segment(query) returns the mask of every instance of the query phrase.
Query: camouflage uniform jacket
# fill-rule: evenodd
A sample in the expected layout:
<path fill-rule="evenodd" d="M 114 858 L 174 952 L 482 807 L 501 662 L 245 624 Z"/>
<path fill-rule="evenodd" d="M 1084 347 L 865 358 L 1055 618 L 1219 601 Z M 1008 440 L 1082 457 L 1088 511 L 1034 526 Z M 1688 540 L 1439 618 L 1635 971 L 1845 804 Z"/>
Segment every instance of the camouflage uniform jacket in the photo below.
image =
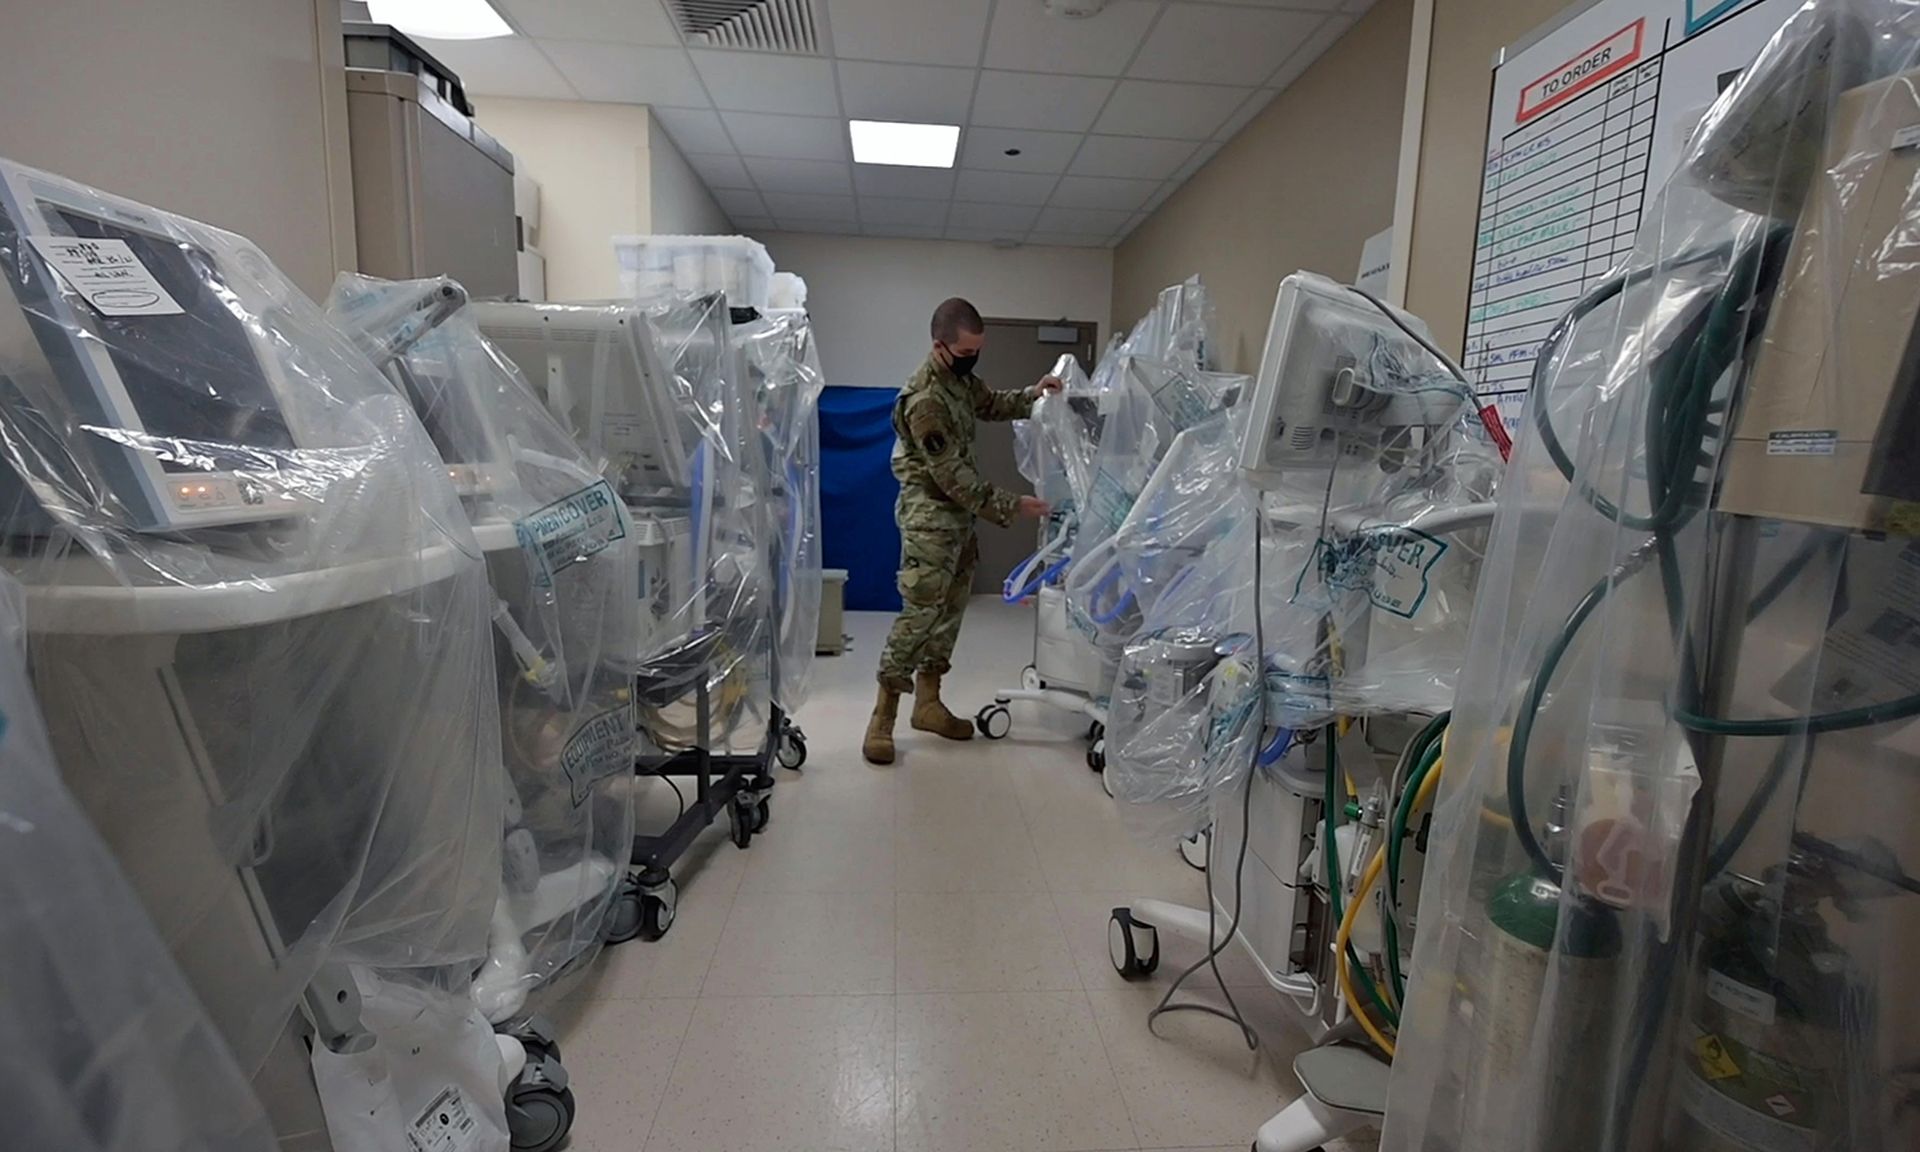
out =
<path fill-rule="evenodd" d="M 1035 398 L 1025 391 L 992 391 L 975 376 L 958 377 L 931 356 L 899 392 L 891 420 L 897 438 L 890 466 L 901 484 L 902 528 L 914 526 L 907 519 L 943 522 L 981 517 L 1003 526 L 1010 524 L 1017 513 L 1018 495 L 995 487 L 978 473 L 975 455 L 976 420 L 1005 421 L 1030 417 Z"/>

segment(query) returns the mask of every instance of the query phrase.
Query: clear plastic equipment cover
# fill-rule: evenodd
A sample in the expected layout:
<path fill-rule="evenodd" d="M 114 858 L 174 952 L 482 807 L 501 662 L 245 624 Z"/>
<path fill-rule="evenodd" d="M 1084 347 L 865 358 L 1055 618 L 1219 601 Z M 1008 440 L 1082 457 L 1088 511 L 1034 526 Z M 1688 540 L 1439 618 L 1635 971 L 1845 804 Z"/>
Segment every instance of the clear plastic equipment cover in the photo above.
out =
<path fill-rule="evenodd" d="M 781 310 L 735 325 L 734 333 L 755 391 L 755 404 L 766 463 L 775 601 L 777 608 L 778 675 L 774 699 L 786 713 L 792 714 L 805 702 L 817 639 L 823 580 L 820 497 L 818 403 L 825 382 L 810 321 L 805 312 Z"/>
<path fill-rule="evenodd" d="M 532 391 L 517 369 L 477 328 L 459 285 L 445 278 L 395 282 L 343 273 L 328 300 L 329 312 L 365 347 L 421 417 L 468 509 L 487 559 L 494 597 L 494 658 L 507 778 L 503 887 L 495 912 L 489 960 L 476 980 L 475 997 L 488 1018 L 499 1024 L 522 1013 L 530 993 L 566 970 L 581 971 L 598 950 L 632 840 L 631 786 L 635 744 L 630 674 L 610 653 L 639 604 L 629 590 L 637 578 L 636 544 L 623 506 L 602 476 L 603 462 L 587 458 Z"/>
<path fill-rule="evenodd" d="M 278 1145 L 251 1087 L 180 971 L 115 860 L 62 784 L 27 675 L 21 589 L 0 574 L 0 988 L 0 1097 L 8 1117 L 9 1139 L 24 1148 L 72 1149 L 76 1152 L 194 1152 L 206 1148 L 270 1152 Z"/>
<path fill-rule="evenodd" d="M 0 504 L 6 564 L 25 585 L 34 679 L 65 781 L 115 854 L 225 1040 L 249 1073 L 265 1059 L 322 964 L 355 965 L 462 992 L 445 1002 L 462 1012 L 465 976 L 485 957 L 489 921 L 499 888 L 502 791 L 499 750 L 485 565 L 457 496 L 424 428 L 364 355 L 246 239 L 18 165 L 0 163 L 0 440 L 10 492 Z"/>
<path fill-rule="evenodd" d="M 1284 433 L 1260 418 L 1267 399 L 1258 394 L 1179 433 L 1107 546 L 1110 556 L 1094 572 L 1076 571 L 1094 619 L 1135 622 L 1120 661 L 1108 717 L 1108 781 L 1132 822 L 1145 833 L 1186 835 L 1206 827 L 1211 796 L 1242 778 L 1251 760 L 1230 754 L 1249 721 L 1272 732 L 1313 727 L 1334 717 L 1445 710 L 1451 698 L 1465 640 L 1481 528 L 1471 518 L 1493 487 L 1501 459 L 1483 435 L 1467 385 L 1410 335 L 1420 324 L 1326 279 L 1301 272 L 1283 281 L 1257 389 L 1308 391 L 1328 385 L 1338 364 L 1353 382 L 1348 421 L 1327 423 L 1322 450 L 1276 477 L 1245 468 L 1251 439 Z M 1265 694 L 1261 702 L 1253 673 L 1257 603 Z M 1404 400 L 1400 424 L 1383 418 Z M 1318 304 L 1296 314 L 1301 299 Z"/>
<path fill-rule="evenodd" d="M 1914 506 L 1900 490 L 1899 451 L 1872 434 L 1911 411 L 1914 318 L 1920 310 L 1919 219 L 1920 43 L 1912 6 L 1878 0 L 1811 0 L 1713 105 L 1641 229 L 1633 257 L 1571 310 L 1543 350 L 1492 538 L 1450 733 L 1384 1135 L 1386 1149 L 1492 1152 L 1672 1149 L 1690 1152 L 1863 1152 L 1920 1147 L 1920 1025 L 1909 975 L 1920 934 L 1916 795 Z"/>

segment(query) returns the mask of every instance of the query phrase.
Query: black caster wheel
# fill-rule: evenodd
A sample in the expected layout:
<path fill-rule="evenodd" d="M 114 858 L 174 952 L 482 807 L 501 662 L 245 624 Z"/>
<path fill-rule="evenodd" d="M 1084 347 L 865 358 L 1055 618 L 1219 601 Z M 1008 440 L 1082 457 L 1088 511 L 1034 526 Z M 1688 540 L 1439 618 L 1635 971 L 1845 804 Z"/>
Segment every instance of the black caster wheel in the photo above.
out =
<path fill-rule="evenodd" d="M 507 1102 L 507 1116 L 512 1152 L 553 1152 L 566 1139 L 575 1117 L 577 1105 L 569 1088 L 554 1089 L 545 1085 L 515 1090 Z"/>
<path fill-rule="evenodd" d="M 751 808 L 751 822 L 752 832 L 756 835 L 764 832 L 769 824 L 771 815 L 770 804 L 770 799 L 762 798 Z"/>
<path fill-rule="evenodd" d="M 658 941 L 673 927 L 677 911 L 677 885 L 670 879 L 657 889 L 641 890 L 640 895 L 640 937 L 649 941 Z"/>
<path fill-rule="evenodd" d="M 644 935 L 642 918 L 643 898 L 637 878 L 630 874 L 623 879 L 609 910 L 604 941 L 608 946 L 627 943 Z"/>
<path fill-rule="evenodd" d="M 1160 960 L 1160 951 L 1156 927 L 1134 919 L 1128 907 L 1117 907 L 1112 910 L 1109 925 L 1109 945 L 1110 959 L 1116 971 L 1125 979 L 1132 980 L 1144 978 L 1156 971 Z"/>
<path fill-rule="evenodd" d="M 749 847 L 755 830 L 751 804 L 746 804 L 736 801 L 729 808 L 730 837 L 737 848 L 744 849 Z"/>
<path fill-rule="evenodd" d="M 1011 726 L 1011 711 L 1003 705 L 996 703 L 983 707 L 975 718 L 975 725 L 980 734 L 989 739 L 996 740 L 1004 738 L 1009 734 Z"/>
<path fill-rule="evenodd" d="M 1104 723 L 1096 720 L 1090 723 L 1086 738 L 1090 743 L 1103 740 L 1106 729 Z"/>
<path fill-rule="evenodd" d="M 1104 773 L 1107 762 L 1104 735 L 1095 740 L 1086 753 L 1086 762 L 1089 769 L 1095 772 Z"/>
<path fill-rule="evenodd" d="M 804 735 L 798 728 L 789 728 L 781 734 L 776 750 L 776 759 L 781 766 L 789 770 L 798 770 L 807 762 L 808 750 Z"/>
<path fill-rule="evenodd" d="M 1030 691 L 1040 690 L 1043 686 L 1041 678 L 1035 665 L 1029 664 L 1021 672 L 1021 683 L 1023 688 Z"/>

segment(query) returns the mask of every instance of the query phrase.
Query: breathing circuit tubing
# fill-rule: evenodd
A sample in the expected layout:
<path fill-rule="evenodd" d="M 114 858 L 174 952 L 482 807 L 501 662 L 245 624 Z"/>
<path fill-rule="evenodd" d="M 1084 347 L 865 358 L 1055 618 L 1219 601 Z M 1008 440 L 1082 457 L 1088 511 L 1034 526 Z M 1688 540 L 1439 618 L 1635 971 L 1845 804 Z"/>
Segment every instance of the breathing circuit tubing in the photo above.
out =
<path fill-rule="evenodd" d="M 1612 277 L 1580 300 L 1547 337 L 1534 364 L 1533 399 L 1536 428 L 1554 466 L 1598 513 L 1622 527 L 1649 533 L 1651 538 L 1587 590 L 1548 644 L 1518 708 L 1508 749 L 1506 793 L 1515 834 L 1536 872 L 1558 883 L 1563 872 L 1537 839 L 1526 809 L 1525 770 L 1533 728 L 1559 665 L 1591 617 L 1617 585 L 1658 561 L 1670 624 L 1684 639 L 1687 618 L 1675 538 L 1700 509 L 1685 498 L 1698 490 L 1692 473 L 1713 460 L 1712 441 L 1725 433 L 1729 404 L 1712 399 L 1716 384 L 1762 327 L 1792 230 L 1778 226 L 1738 251 L 1728 244 L 1681 255 L 1663 266 L 1666 271 L 1735 253 L 1730 272 L 1708 308 L 1684 322 L 1679 338 L 1650 363 L 1645 428 L 1649 513 L 1627 512 L 1587 486 L 1553 430 L 1544 382 L 1557 350 L 1582 319 L 1656 271 L 1650 268 Z M 1689 698 L 1695 690 L 1695 654 L 1690 640 L 1683 640 L 1681 695 L 1672 714 L 1692 736 L 1744 737 L 1806 736 L 1883 724 L 1920 715 L 1920 694 L 1839 711 L 1780 718 L 1726 718 L 1704 715 Z M 1723 868 L 1789 764 L 1790 752 L 1783 748 L 1748 808 L 1709 860 Z M 1747 609 L 1749 620 L 1770 605 L 1823 549 L 1801 551 L 1759 592 Z"/>

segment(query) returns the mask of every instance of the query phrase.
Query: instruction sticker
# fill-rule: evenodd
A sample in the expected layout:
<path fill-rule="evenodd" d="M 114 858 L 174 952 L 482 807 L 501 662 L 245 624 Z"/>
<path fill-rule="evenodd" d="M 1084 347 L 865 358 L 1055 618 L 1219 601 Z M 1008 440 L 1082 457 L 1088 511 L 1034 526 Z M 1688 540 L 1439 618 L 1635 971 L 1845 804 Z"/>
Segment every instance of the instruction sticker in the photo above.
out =
<path fill-rule="evenodd" d="M 34 235 L 26 238 L 54 272 L 100 314 L 114 316 L 180 315 L 185 312 L 123 239 L 98 239 Z"/>
<path fill-rule="evenodd" d="M 595 783 L 610 776 L 631 771 L 634 756 L 635 728 L 630 709 L 622 707 L 602 712 L 585 722 L 570 735 L 561 753 L 561 766 L 569 781 L 573 806 L 577 808 L 585 803 Z"/>
<path fill-rule="evenodd" d="M 1767 440 L 1766 455 L 1771 456 L 1833 456 L 1837 453 L 1838 430 L 1785 430 L 1770 432 Z"/>
<path fill-rule="evenodd" d="M 592 557 L 628 535 L 620 504 L 609 483 L 602 480 L 533 512 L 515 523 L 517 541 L 532 563 L 534 580 L 543 588 L 552 586 L 555 573 Z"/>
<path fill-rule="evenodd" d="M 412 1152 L 470 1152 L 480 1144 L 478 1127 L 458 1087 L 449 1084 L 434 1099 L 408 1129 L 407 1134 Z"/>

